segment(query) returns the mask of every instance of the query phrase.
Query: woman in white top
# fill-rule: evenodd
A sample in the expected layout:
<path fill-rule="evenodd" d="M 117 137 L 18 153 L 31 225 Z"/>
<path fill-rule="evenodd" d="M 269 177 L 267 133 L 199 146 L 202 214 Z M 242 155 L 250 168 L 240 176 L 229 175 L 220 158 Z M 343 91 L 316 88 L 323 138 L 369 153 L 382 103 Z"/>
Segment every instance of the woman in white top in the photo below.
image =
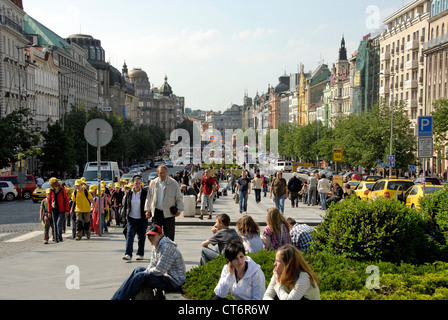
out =
<path fill-rule="evenodd" d="M 322 210 L 326 210 L 326 202 L 328 193 L 331 191 L 331 184 L 324 174 L 323 174 L 320 179 L 319 178 L 317 189 L 318 187 L 318 191 L 320 198 L 321 208 Z"/>
<path fill-rule="evenodd" d="M 245 215 L 238 220 L 237 225 L 237 230 L 240 237 L 247 253 L 254 253 L 258 251 L 263 249 L 263 242 L 260 236 L 260 229 L 258 225 L 251 216 Z"/>
<path fill-rule="evenodd" d="M 287 245 L 282 247 L 277 251 L 273 274 L 272 278 L 263 298 L 265 300 L 321 300 L 320 295 L 318 277 L 310 268 L 303 258 L 300 252 L 293 245 Z"/>
<path fill-rule="evenodd" d="M 220 279 L 214 290 L 216 295 L 211 300 L 217 300 L 226 299 L 229 293 L 230 293 L 235 300 L 261 300 L 265 292 L 265 276 L 260 266 L 249 257 L 245 256 L 245 249 L 241 242 L 234 240 L 228 245 L 224 251 L 224 255 L 226 259 L 227 263 L 223 268 Z"/>

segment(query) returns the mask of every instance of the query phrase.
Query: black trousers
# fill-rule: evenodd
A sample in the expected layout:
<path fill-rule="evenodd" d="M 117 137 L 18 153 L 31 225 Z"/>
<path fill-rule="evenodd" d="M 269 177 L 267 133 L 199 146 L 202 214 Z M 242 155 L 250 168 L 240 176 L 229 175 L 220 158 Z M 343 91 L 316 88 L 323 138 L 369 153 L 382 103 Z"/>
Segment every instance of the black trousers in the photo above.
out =
<path fill-rule="evenodd" d="M 174 241 L 175 233 L 175 217 L 167 218 L 165 218 L 162 210 L 156 209 L 155 210 L 154 215 L 152 219 L 152 224 L 154 224 L 159 225 L 162 229 L 165 235 L 166 236 L 173 241 Z"/>

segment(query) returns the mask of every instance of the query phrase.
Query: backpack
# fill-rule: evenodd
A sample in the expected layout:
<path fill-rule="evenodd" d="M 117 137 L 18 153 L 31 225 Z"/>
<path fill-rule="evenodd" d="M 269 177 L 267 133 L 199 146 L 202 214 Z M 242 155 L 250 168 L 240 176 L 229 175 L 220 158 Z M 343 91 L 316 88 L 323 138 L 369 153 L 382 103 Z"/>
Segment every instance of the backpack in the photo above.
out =
<path fill-rule="evenodd" d="M 84 193 L 86 197 L 86 198 L 89 202 L 90 205 L 91 203 L 91 202 L 88 196 L 88 192 L 87 189 L 84 189 Z M 74 192 L 75 198 L 76 201 L 77 192 L 77 189 L 76 188 Z"/>

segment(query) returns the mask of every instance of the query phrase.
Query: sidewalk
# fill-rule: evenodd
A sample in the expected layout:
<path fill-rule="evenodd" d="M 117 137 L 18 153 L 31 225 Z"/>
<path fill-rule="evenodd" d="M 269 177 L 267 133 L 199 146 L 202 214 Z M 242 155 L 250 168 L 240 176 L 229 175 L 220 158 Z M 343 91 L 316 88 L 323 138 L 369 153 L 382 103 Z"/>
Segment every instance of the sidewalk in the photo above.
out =
<path fill-rule="evenodd" d="M 2 275 L 0 279 L 0 300 L 108 300 L 136 266 L 145 266 L 149 265 L 149 260 L 124 262 L 122 258 L 125 247 L 125 239 L 122 233 L 123 229 L 110 226 L 109 232 L 100 237 L 95 235 L 89 240 L 74 241 L 71 237 L 71 232 L 64 234 L 64 242 L 57 244 L 52 243 L 31 251 L 0 259 L 0 268 Z M 201 220 L 196 217 L 182 217 L 176 218 L 176 231 L 175 240 L 183 256 L 187 270 L 198 266 L 200 258 L 201 243 L 211 236 L 211 227 L 215 222 L 215 218 Z M 300 203 L 298 208 L 291 208 L 289 200 L 285 201 L 285 217 L 293 217 L 297 222 L 318 225 L 322 219 L 320 215 L 325 213 L 316 206 L 306 206 Z M 228 213 L 234 226 L 241 215 L 231 193 L 226 197 L 220 197 L 214 204 L 214 217 L 220 213 Z M 266 210 L 274 205 L 271 199 L 262 197 L 262 201 L 258 206 L 255 202 L 255 194 L 251 192 L 248 203 L 248 212 L 261 226 L 265 225 Z M 145 259 L 149 259 L 152 248 L 147 240 L 145 247 Z M 79 289 L 72 287 L 79 282 Z M 135 241 L 134 252 L 138 248 Z"/>

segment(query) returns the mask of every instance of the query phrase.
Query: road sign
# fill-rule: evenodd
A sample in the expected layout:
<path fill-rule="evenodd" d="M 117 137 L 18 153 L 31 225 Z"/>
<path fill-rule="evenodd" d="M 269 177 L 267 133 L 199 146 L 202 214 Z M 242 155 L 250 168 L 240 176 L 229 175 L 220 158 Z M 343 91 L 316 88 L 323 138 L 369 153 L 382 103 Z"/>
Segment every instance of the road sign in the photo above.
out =
<path fill-rule="evenodd" d="M 410 172 L 415 172 L 416 170 L 415 166 L 413 165 L 409 165 L 408 170 Z"/>
<path fill-rule="evenodd" d="M 418 120 L 418 137 L 432 137 L 433 135 L 433 117 L 431 116 L 428 116 L 424 117 L 419 117 Z"/>
<path fill-rule="evenodd" d="M 391 168 L 395 167 L 395 155 L 388 155 L 387 158 L 387 167 L 393 167 Z"/>
<path fill-rule="evenodd" d="M 432 136 L 430 137 L 419 137 L 418 140 L 418 158 L 433 158 L 434 151 L 433 150 L 433 138 Z"/>
<path fill-rule="evenodd" d="M 333 161 L 336 162 L 343 162 L 343 152 L 341 151 L 334 151 L 333 154 Z"/>

